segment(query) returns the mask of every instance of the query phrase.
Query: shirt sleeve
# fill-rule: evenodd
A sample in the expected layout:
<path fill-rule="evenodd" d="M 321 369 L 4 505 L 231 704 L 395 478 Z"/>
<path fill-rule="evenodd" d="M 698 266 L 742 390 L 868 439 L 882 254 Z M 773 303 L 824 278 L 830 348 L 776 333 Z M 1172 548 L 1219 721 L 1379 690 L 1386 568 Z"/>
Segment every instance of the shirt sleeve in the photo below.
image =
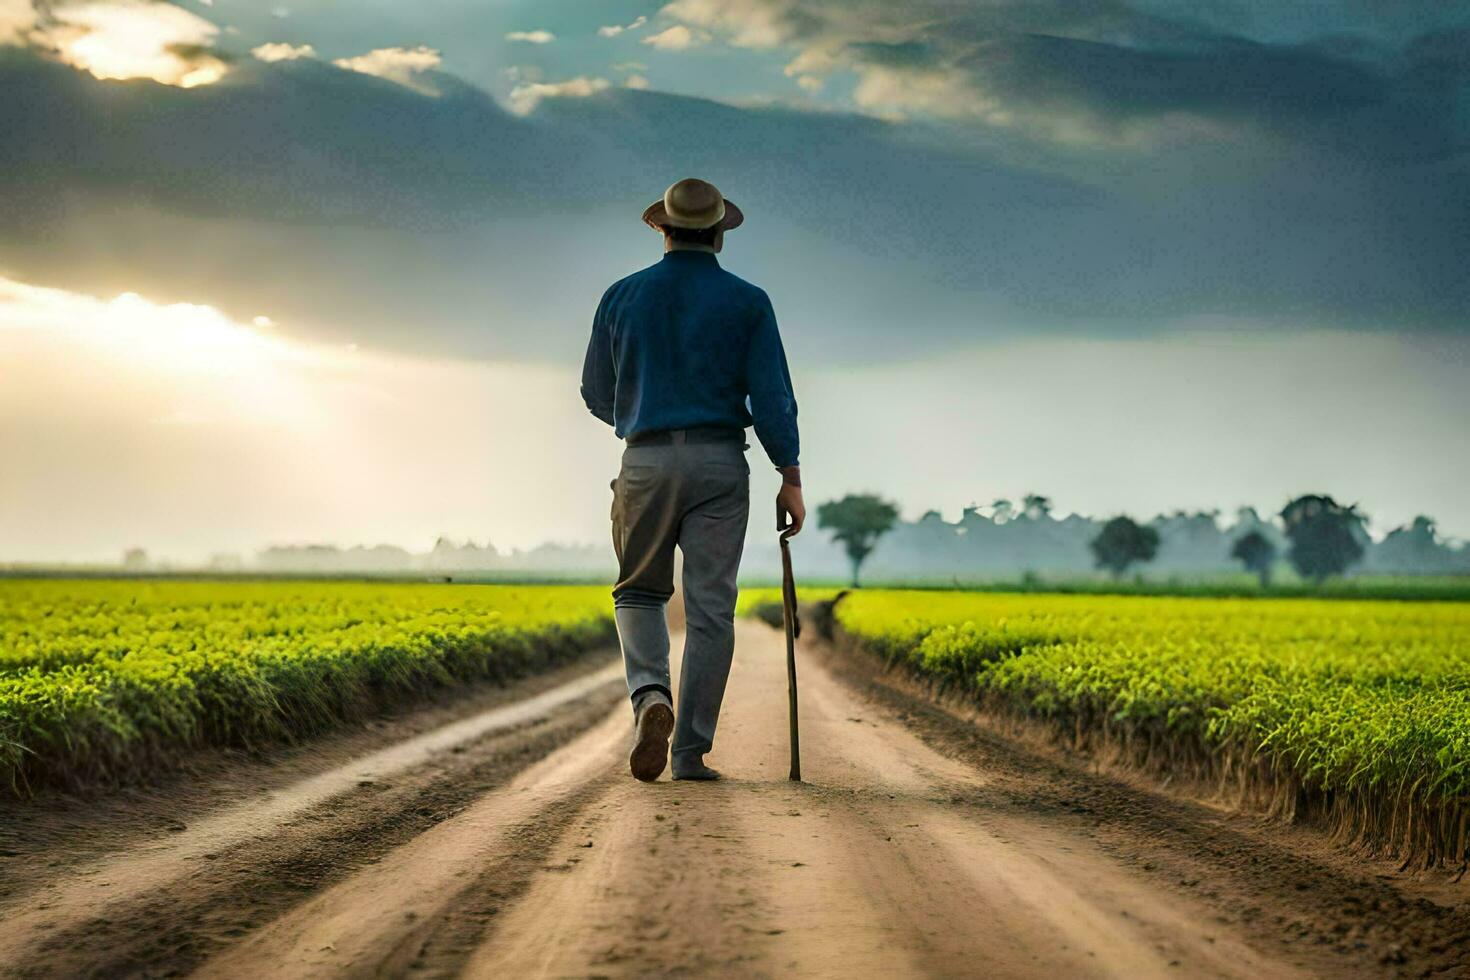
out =
<path fill-rule="evenodd" d="M 587 407 L 594 416 L 610 425 L 615 425 L 614 406 L 616 375 L 612 354 L 610 332 L 606 314 L 608 301 L 605 293 L 594 316 L 591 335 L 585 357 L 581 387 L 581 393 Z"/>
<path fill-rule="evenodd" d="M 762 291 L 747 357 L 746 382 L 752 416 L 757 437 L 774 465 L 781 467 L 799 465 L 799 434 L 797 424 L 797 407 L 789 371 L 774 312 L 767 295 Z"/>

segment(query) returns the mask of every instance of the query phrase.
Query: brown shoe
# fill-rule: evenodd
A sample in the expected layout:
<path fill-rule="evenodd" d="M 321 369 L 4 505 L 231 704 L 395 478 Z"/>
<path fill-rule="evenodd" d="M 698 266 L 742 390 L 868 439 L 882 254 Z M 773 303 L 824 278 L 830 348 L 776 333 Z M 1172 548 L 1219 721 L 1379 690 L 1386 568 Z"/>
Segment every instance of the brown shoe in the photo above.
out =
<path fill-rule="evenodd" d="M 642 781 L 656 781 L 667 765 L 669 739 L 676 723 L 671 707 L 661 701 L 652 701 L 640 712 L 637 719 L 634 745 L 629 758 L 630 769 L 633 776 Z"/>

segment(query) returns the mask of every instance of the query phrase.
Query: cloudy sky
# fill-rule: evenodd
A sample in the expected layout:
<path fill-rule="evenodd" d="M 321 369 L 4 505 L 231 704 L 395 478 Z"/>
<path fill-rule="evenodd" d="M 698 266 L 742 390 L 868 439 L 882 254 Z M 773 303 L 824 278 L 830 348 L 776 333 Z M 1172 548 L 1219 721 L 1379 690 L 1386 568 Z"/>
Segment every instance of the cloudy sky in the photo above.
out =
<path fill-rule="evenodd" d="M 770 292 L 782 323 L 801 405 L 808 487 L 816 498 L 863 488 L 894 495 L 910 515 L 1040 490 L 1064 509 L 1098 514 L 1280 504 L 1292 493 L 1323 490 L 1362 504 L 1380 530 L 1430 512 L 1450 534 L 1470 535 L 1470 274 L 1470 3 L 1420 0 L 1054 2 L 1050 0 L 675 0 L 671 3 L 259 0 L 0 0 L 0 560 L 108 558 L 132 543 L 186 558 L 286 541 L 389 541 L 423 548 L 439 533 L 522 546 L 544 539 L 602 541 L 617 444 L 581 407 L 575 388 L 591 312 L 607 283 L 658 258 L 658 240 L 636 216 L 673 179 L 711 178 L 748 213 L 720 260 Z"/>

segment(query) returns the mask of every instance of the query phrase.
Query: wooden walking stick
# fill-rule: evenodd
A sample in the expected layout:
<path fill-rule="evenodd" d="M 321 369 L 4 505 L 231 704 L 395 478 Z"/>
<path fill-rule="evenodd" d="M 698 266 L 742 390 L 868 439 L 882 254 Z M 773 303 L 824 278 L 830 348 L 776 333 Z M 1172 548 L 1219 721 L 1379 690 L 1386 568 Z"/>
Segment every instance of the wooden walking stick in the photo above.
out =
<path fill-rule="evenodd" d="M 801 781 L 798 721 L 798 702 L 795 651 L 795 639 L 800 635 L 800 622 L 798 617 L 796 594 L 789 547 L 789 538 L 794 532 L 794 527 L 782 532 L 779 539 L 782 562 L 782 585 L 783 615 L 787 654 L 790 739 L 790 781 Z"/>

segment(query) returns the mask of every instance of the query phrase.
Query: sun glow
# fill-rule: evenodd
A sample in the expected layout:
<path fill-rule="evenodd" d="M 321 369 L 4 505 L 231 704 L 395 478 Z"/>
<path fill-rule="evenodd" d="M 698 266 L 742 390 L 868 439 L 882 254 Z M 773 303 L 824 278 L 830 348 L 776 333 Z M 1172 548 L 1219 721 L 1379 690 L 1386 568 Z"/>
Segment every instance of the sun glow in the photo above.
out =
<path fill-rule="evenodd" d="M 163 302 L 130 292 L 97 296 L 0 278 L 0 561 L 65 556 L 105 560 L 140 542 L 162 553 L 201 561 L 219 547 L 246 552 L 273 542 L 313 541 L 431 543 L 438 534 L 492 538 L 499 546 L 529 546 L 547 538 L 580 541 L 601 530 L 606 506 L 590 503 L 583 471 L 613 467 L 617 448 L 566 392 L 575 390 L 575 367 L 428 359 L 352 345 L 339 329 L 329 341 L 310 342 L 288 311 L 250 310 L 238 318 L 206 304 Z"/>
<path fill-rule="evenodd" d="M 186 88 L 215 83 L 229 71 L 226 63 L 208 50 L 219 31 L 215 25 L 197 15 L 165 2 L 113 1 L 58 5 L 51 10 L 52 23 L 45 32 L 61 60 L 102 79 L 148 78 L 161 83 Z"/>
<path fill-rule="evenodd" d="M 120 377 L 145 378 L 152 389 L 173 391 L 177 397 L 168 414 L 174 418 L 237 417 L 248 408 L 257 421 L 296 425 L 309 421 L 313 414 L 306 375 L 335 369 L 341 357 L 329 349 L 292 342 L 258 327 L 237 323 L 211 306 L 184 303 L 160 304 L 129 292 L 107 300 L 25 284 L 0 277 L 0 335 L 27 333 L 114 367 Z"/>
<path fill-rule="evenodd" d="M 239 374 L 277 363 L 311 363 L 320 359 L 321 355 L 260 334 L 257 330 L 237 324 L 212 307 L 185 303 L 159 305 L 133 293 L 125 293 L 102 305 L 94 324 L 99 333 L 113 341 L 117 350 L 158 366 L 191 373 Z"/>

